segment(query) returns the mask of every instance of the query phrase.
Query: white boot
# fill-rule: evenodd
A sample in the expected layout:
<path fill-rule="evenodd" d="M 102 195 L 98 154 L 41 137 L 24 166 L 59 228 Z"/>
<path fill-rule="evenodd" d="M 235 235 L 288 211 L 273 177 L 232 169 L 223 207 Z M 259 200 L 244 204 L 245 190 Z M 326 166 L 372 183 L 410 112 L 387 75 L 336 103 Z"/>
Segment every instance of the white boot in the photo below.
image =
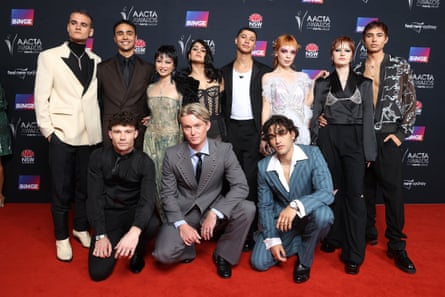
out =
<path fill-rule="evenodd" d="M 56 240 L 57 259 L 61 261 L 68 262 L 72 260 L 72 248 L 68 237 L 67 239 L 61 240 Z"/>
<path fill-rule="evenodd" d="M 79 240 L 83 247 L 88 248 L 90 247 L 91 241 L 91 237 L 88 231 L 77 231 L 73 229 L 73 236 Z"/>

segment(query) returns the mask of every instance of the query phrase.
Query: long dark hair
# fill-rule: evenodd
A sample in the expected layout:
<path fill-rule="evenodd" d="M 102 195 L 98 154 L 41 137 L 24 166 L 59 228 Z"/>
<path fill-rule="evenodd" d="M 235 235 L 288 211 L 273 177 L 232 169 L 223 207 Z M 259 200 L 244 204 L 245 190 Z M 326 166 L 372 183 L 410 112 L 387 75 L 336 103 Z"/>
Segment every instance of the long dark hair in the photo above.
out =
<path fill-rule="evenodd" d="M 202 39 L 198 39 L 194 41 L 193 41 L 190 46 L 187 52 L 187 58 L 195 44 L 199 43 L 200 44 L 205 48 L 206 52 L 204 59 L 204 72 L 207 78 L 209 79 L 208 82 L 216 81 L 221 84 L 222 78 L 222 72 L 213 65 L 213 56 L 210 48 L 207 43 L 203 40 Z M 192 70 L 191 62 L 189 59 L 188 64 L 188 74 L 190 74 Z"/>

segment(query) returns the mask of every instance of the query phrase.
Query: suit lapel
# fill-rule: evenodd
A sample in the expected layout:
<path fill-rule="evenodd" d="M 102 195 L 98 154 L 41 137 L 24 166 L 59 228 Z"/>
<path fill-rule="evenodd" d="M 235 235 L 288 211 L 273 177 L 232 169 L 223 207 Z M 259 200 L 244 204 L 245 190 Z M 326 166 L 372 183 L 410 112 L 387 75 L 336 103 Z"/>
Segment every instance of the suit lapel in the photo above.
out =
<path fill-rule="evenodd" d="M 206 188 L 210 181 L 211 180 L 216 168 L 217 164 L 217 154 L 216 149 L 215 142 L 210 139 L 208 139 L 209 147 L 209 155 L 204 157 L 202 169 L 201 177 L 199 182 L 198 193 L 199 194 Z"/>
<path fill-rule="evenodd" d="M 196 188 L 197 186 L 192 163 L 190 157 L 190 152 L 189 150 L 186 142 L 183 142 L 177 154 L 178 156 L 177 168 L 183 179 L 187 184 L 190 188 Z"/>

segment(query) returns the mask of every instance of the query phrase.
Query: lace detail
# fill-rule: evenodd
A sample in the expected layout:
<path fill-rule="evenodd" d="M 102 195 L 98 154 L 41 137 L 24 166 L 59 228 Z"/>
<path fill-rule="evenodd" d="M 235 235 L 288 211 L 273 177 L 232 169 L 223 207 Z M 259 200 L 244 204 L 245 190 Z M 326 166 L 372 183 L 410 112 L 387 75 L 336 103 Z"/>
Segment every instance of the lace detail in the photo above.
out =
<path fill-rule="evenodd" d="M 198 93 L 197 94 L 199 102 L 205 106 L 209 111 L 211 117 L 220 116 L 221 112 L 220 93 L 220 89 L 219 85 L 215 85 L 210 87 L 206 89 L 198 89 Z"/>
<path fill-rule="evenodd" d="M 345 98 L 338 98 L 333 95 L 329 90 L 329 92 L 326 99 L 325 105 L 327 106 L 331 106 L 338 102 L 339 101 L 344 101 L 348 100 L 356 104 L 361 104 L 362 102 L 361 94 L 360 93 L 358 89 L 356 88 L 354 93 L 351 97 Z"/>

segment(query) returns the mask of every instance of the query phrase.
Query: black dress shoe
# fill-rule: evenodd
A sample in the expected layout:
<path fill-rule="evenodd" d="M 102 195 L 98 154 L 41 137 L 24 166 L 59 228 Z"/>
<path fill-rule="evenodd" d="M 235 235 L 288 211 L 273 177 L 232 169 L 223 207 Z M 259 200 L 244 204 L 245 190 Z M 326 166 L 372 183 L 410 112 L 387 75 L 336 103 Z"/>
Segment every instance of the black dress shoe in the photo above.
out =
<path fill-rule="evenodd" d="M 243 248 L 243 252 L 247 252 L 252 250 L 254 246 L 255 243 L 253 239 L 251 238 L 247 238 L 245 242 Z"/>
<path fill-rule="evenodd" d="M 392 259 L 394 258 L 395 265 L 404 272 L 412 274 L 416 273 L 416 269 L 413 263 L 409 258 L 406 251 L 404 250 L 388 250 L 387 252 L 387 256 Z"/>
<path fill-rule="evenodd" d="M 367 244 L 371 245 L 373 246 L 378 244 L 378 242 L 377 238 L 371 237 L 367 237 L 366 240 Z"/>
<path fill-rule="evenodd" d="M 181 262 L 185 264 L 189 264 L 189 263 L 193 262 L 194 258 L 187 258 L 189 259 L 185 259 L 181 261 Z"/>
<path fill-rule="evenodd" d="M 360 269 L 360 265 L 359 264 L 351 263 L 345 263 L 345 271 L 347 274 L 351 274 L 354 275 L 358 274 Z"/>
<path fill-rule="evenodd" d="M 225 278 L 230 278 L 231 276 L 231 264 L 228 262 L 226 260 L 215 253 L 214 252 L 213 256 L 215 263 L 217 267 L 217 272 L 220 277 Z"/>
<path fill-rule="evenodd" d="M 294 280 L 294 282 L 298 283 L 302 283 L 307 281 L 310 277 L 310 267 L 306 267 L 297 261 L 297 262 L 295 265 L 293 276 Z"/>
<path fill-rule="evenodd" d="M 330 243 L 324 241 L 323 243 L 322 241 L 321 248 L 320 246 L 321 251 L 328 253 L 333 253 L 338 247 Z"/>
<path fill-rule="evenodd" d="M 130 260 L 130 267 L 129 265 L 130 270 L 134 273 L 138 273 L 141 272 L 145 265 L 145 262 L 143 256 L 136 252 Z"/>

